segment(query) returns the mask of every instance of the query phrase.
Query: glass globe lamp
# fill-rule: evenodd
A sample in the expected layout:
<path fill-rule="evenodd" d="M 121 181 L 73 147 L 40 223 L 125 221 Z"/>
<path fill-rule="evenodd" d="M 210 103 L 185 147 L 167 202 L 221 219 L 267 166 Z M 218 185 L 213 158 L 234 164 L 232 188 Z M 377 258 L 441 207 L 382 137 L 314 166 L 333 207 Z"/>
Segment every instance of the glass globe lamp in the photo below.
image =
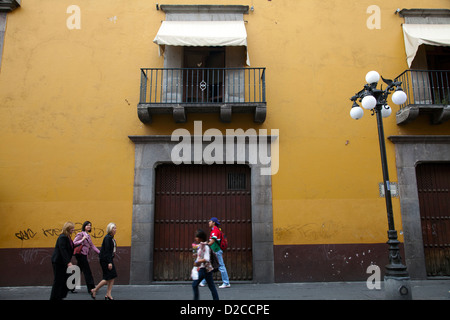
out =
<path fill-rule="evenodd" d="M 389 117 L 391 115 L 392 111 L 392 110 L 389 105 L 384 105 L 381 109 L 381 114 L 383 118 Z"/>
<path fill-rule="evenodd" d="M 365 78 L 367 83 L 369 84 L 376 83 L 380 80 L 380 74 L 378 72 L 374 71 L 371 71 L 367 73 Z"/>
<path fill-rule="evenodd" d="M 363 117 L 364 113 L 363 109 L 356 104 L 356 106 L 353 106 L 350 112 L 350 116 L 355 120 L 357 120 Z"/>
<path fill-rule="evenodd" d="M 365 96 L 361 101 L 361 103 L 362 107 L 368 110 L 373 110 L 371 109 L 375 108 L 377 101 L 375 97 L 371 95 L 367 95 L 369 96 Z"/>
<path fill-rule="evenodd" d="M 399 89 L 395 91 L 392 96 L 392 100 L 395 104 L 400 105 L 404 104 L 406 102 L 407 98 L 407 96 L 405 92 L 400 89 Z"/>

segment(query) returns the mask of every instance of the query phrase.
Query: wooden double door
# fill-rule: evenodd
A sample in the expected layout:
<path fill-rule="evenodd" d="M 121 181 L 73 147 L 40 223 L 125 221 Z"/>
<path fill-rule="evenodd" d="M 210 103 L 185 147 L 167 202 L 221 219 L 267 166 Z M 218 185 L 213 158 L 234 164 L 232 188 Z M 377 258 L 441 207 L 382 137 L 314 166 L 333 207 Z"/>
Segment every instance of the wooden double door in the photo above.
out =
<path fill-rule="evenodd" d="M 450 276 L 450 163 L 423 163 L 416 166 L 416 171 L 418 188 L 420 211 L 427 276 Z"/>
<path fill-rule="evenodd" d="M 227 236 L 229 246 L 223 255 L 230 280 L 248 281 L 252 279 L 252 236 L 251 203 L 250 168 L 245 165 L 187 165 L 161 164 L 156 169 L 155 193 L 154 246 L 153 281 L 190 281 L 190 272 L 193 266 L 192 245 L 197 229 L 202 229 L 209 235 L 208 221 L 213 217 L 217 217 L 221 223 L 220 227 Z M 215 277 L 220 279 L 220 273 L 216 273 Z"/>

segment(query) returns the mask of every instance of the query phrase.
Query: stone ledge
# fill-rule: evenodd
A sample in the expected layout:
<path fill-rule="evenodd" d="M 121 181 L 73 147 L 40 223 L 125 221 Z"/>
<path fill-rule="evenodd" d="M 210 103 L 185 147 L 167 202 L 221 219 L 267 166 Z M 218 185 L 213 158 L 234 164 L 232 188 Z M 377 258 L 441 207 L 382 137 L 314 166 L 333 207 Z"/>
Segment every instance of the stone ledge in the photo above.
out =
<path fill-rule="evenodd" d="M 260 124 L 265 122 L 267 110 L 266 103 L 262 103 L 222 104 L 159 104 L 139 103 L 137 109 L 138 117 L 143 124 L 151 124 L 153 119 L 152 120 L 154 114 L 172 114 L 173 118 L 176 123 L 185 123 L 187 120 L 187 113 L 218 113 L 221 121 L 225 123 L 230 123 L 232 120 L 232 115 L 236 113 L 253 113 L 253 122 Z"/>
<path fill-rule="evenodd" d="M 409 135 L 405 136 L 389 136 L 388 139 L 395 144 L 402 144 L 408 143 L 406 144 L 427 143 L 432 143 L 436 144 L 441 143 L 446 144 L 450 143 L 450 135 Z"/>
<path fill-rule="evenodd" d="M 249 6 L 241 5 L 160 5 L 159 7 L 163 12 L 168 13 L 235 13 L 248 14 L 249 10 Z"/>
<path fill-rule="evenodd" d="M 426 114 L 430 115 L 430 120 L 431 124 L 436 125 L 441 124 L 449 120 L 450 120 L 450 105 L 410 105 L 399 110 L 396 115 L 397 125 L 404 125 L 413 121 L 420 115 L 424 115 Z"/>

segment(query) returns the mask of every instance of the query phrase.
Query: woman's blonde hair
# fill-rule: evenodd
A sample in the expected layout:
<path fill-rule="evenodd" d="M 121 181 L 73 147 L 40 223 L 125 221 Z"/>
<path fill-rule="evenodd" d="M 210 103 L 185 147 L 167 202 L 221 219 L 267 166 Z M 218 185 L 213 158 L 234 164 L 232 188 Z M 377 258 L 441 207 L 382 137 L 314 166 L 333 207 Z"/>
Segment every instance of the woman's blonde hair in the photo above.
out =
<path fill-rule="evenodd" d="M 71 236 L 70 229 L 75 227 L 74 223 L 70 221 L 69 221 L 64 224 L 64 225 L 61 233 L 66 235 L 66 236 L 70 238 Z"/>
<path fill-rule="evenodd" d="M 106 229 L 106 233 L 109 234 L 111 233 L 112 229 L 116 226 L 115 223 L 112 222 L 108 224 Z"/>

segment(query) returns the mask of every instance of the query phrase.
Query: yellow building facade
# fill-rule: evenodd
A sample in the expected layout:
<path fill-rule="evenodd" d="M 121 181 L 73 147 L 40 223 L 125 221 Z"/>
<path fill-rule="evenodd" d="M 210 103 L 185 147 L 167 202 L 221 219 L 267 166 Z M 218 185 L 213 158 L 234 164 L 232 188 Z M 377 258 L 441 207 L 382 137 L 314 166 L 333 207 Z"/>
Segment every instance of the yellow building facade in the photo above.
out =
<path fill-rule="evenodd" d="M 2 9 L 3 32 L 0 77 L 0 116 L 3 121 L 0 131 L 0 214 L 2 226 L 0 233 L 0 285 L 25 285 L 48 284 L 52 281 L 51 255 L 57 237 L 65 221 L 73 221 L 78 231 L 85 220 L 92 221 L 94 242 L 99 248 L 108 222 L 116 222 L 118 282 L 137 284 L 184 280 L 181 269 L 169 275 L 159 270 L 158 261 L 172 261 L 189 251 L 197 227 L 206 229 L 209 217 L 218 216 L 229 239 L 230 247 L 224 254 L 232 281 L 277 282 L 366 280 L 368 265 L 378 265 L 383 269 L 388 257 L 386 205 L 379 186 L 383 181 L 375 117 L 366 111 L 362 119 L 355 121 L 349 115 L 352 96 L 364 87 L 366 72 L 376 69 L 384 78 L 393 79 L 409 69 L 402 26 L 408 18 L 430 20 L 430 15 L 443 25 L 448 17 L 448 0 L 349 1 L 337 0 L 318 1 L 268 0 L 191 1 L 97 0 L 22 0 L 18 8 Z M 398 124 L 399 106 L 392 104 L 392 115 L 384 120 L 389 173 L 398 193 L 393 198 L 394 217 L 405 262 L 413 278 L 423 278 L 428 274 L 418 213 L 417 182 L 406 173 L 421 162 L 449 163 L 449 122 L 444 122 L 447 102 L 432 101 L 442 115 L 443 123 L 431 124 L 429 114 L 421 109 L 417 117 L 406 124 Z M 170 103 L 145 101 L 153 90 L 169 90 L 164 71 L 159 74 L 165 86 L 158 87 L 141 68 L 178 70 L 174 81 L 190 78 L 183 69 L 201 56 L 200 63 L 211 63 L 213 55 L 223 63 L 214 67 L 225 80 L 215 88 L 210 75 L 203 93 L 215 90 L 219 100 L 189 108 L 186 101 Z M 230 45 L 224 44 L 174 46 L 154 43 L 164 21 L 182 21 L 188 29 L 197 21 L 227 21 L 231 19 L 244 26 L 246 44 Z M 226 195 L 237 190 L 226 204 L 215 203 L 209 207 L 180 191 L 186 198 L 164 198 L 168 193 L 157 183 L 167 183 L 171 173 L 165 176 L 163 165 L 178 178 L 209 175 L 214 182 L 215 175 L 205 171 L 226 164 L 224 179 L 247 179 L 242 190 L 228 181 Z M 210 135 L 227 137 L 228 133 L 236 140 L 240 134 L 257 134 L 257 149 L 251 148 L 252 142 L 244 142 L 245 159 L 238 162 L 239 152 L 218 155 L 220 147 L 214 150 L 212 165 L 205 158 L 205 151 L 213 140 L 204 138 Z M 227 69 L 238 68 L 244 75 L 242 88 L 251 87 L 237 103 L 229 103 L 231 77 Z M 199 173 L 173 164 L 173 150 L 183 140 L 190 145 L 183 150 L 183 157 L 192 149 L 190 166 L 210 167 Z M 238 212 L 239 193 L 248 193 L 247 219 L 217 209 Z M 442 55 L 449 54 L 444 45 L 430 46 L 423 44 L 414 62 L 423 68 L 424 55 L 435 47 L 444 48 Z M 261 174 L 265 164 L 261 152 L 271 155 L 272 174 Z M 185 218 L 179 213 L 190 208 L 203 216 Z M 201 159 L 195 159 L 195 137 L 199 136 Z M 405 158 L 419 149 L 425 151 L 410 163 Z M 96 256 L 91 256 L 91 263 L 99 278 L 100 270 Z M 261 100 L 248 102 L 246 97 L 257 90 Z M 237 162 L 249 168 L 243 173 L 233 171 Z M 178 243 L 159 243 L 157 237 L 177 239 Z M 197 192 L 205 198 L 214 183 Z M 246 275 L 234 270 L 243 265 L 249 267 Z M 179 204 L 161 209 L 163 202 Z M 248 235 L 245 245 L 234 246 Z M 243 68 L 260 72 L 247 75 Z M 187 97 L 189 90 L 176 87 Z"/>

